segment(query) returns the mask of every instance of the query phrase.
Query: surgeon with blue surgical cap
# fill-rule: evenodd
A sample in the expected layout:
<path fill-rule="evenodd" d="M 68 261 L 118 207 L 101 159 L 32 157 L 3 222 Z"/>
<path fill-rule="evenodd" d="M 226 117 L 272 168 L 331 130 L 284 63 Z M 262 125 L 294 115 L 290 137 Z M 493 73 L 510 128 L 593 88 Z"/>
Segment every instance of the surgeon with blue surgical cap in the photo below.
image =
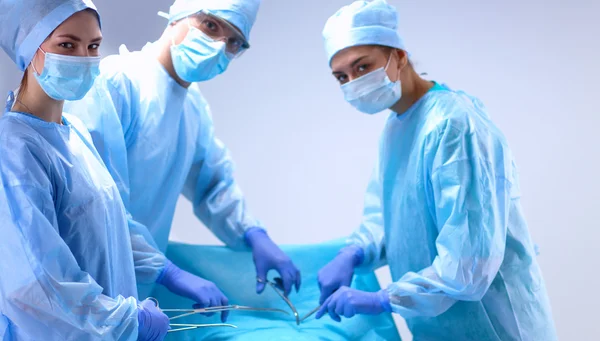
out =
<path fill-rule="evenodd" d="M 319 318 L 328 313 L 335 320 L 360 314 L 396 313 L 405 318 L 415 340 L 557 340 L 547 293 L 521 206 L 518 171 L 505 137 L 490 119 L 487 111 L 479 100 L 461 91 L 455 91 L 443 84 L 422 79 L 414 70 L 398 31 L 398 13 L 383 0 L 355 2 L 342 8 L 327 21 L 323 33 L 328 62 L 346 100 L 359 111 L 370 115 L 391 109 L 380 141 L 379 156 L 366 195 L 362 225 L 348 238 L 348 245 L 317 274 L 321 292 Z M 354 271 L 369 271 L 389 264 L 393 283 L 380 292 L 363 292 L 349 288 Z"/>
<path fill-rule="evenodd" d="M 135 282 L 147 279 L 147 265 L 165 258 L 145 241 L 137 227 L 128 217 L 117 187 L 92 144 L 90 134 L 76 117 L 63 112 L 64 101 L 82 98 L 90 89 L 99 72 L 99 49 L 102 39 L 99 14 L 90 0 L 1 0 L 0 5 L 0 46 L 24 73 L 17 95 L 11 93 L 0 124 L 0 340 L 162 340 L 169 328 L 169 320 L 152 301 L 138 302 Z"/>
<path fill-rule="evenodd" d="M 252 249 L 257 275 L 257 292 L 261 293 L 265 288 L 265 280 L 269 270 L 275 269 L 282 279 L 286 296 L 295 285 L 297 291 L 300 286 L 300 272 L 293 263 L 268 236 L 261 223 L 249 213 L 243 195 L 234 178 L 232 160 L 226 148 L 215 135 L 210 110 L 198 87 L 198 82 L 207 81 L 224 72 L 230 64 L 250 47 L 248 40 L 259 9 L 259 0 L 176 0 L 168 13 L 158 13 L 168 19 L 168 25 L 163 34 L 156 42 L 147 44 L 141 51 L 130 52 L 122 45 L 120 54 L 105 58 L 100 65 L 101 74 L 92 91 L 81 101 L 70 103 L 68 109 L 78 114 L 91 132 L 94 143 L 117 184 L 126 206 L 135 219 L 149 229 L 151 242 L 165 252 L 177 202 L 181 193 L 192 202 L 195 214 L 214 234 L 228 246 L 237 250 Z M 213 283 L 184 271 L 167 260 L 152 264 L 151 272 L 161 271 L 157 281 L 176 294 L 190 298 L 201 307 L 228 305 L 228 300 Z M 146 297 L 152 288 L 140 286 L 140 297 Z M 227 312 L 221 316 L 225 320 Z"/>

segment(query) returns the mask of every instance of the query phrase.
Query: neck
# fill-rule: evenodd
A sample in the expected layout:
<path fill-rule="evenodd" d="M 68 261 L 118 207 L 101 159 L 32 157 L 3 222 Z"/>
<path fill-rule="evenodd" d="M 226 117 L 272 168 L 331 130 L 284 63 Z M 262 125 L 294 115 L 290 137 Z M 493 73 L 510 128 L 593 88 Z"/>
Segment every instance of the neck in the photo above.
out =
<path fill-rule="evenodd" d="M 408 109 L 428 92 L 432 88 L 434 84 L 431 82 L 423 79 L 411 69 L 411 73 L 408 75 L 407 80 L 402 82 L 402 96 L 400 100 L 389 109 L 400 115 L 404 114 Z"/>
<path fill-rule="evenodd" d="M 168 29 L 159 40 L 157 43 L 158 47 L 158 51 L 156 57 L 159 62 L 164 68 L 172 79 L 173 79 L 180 85 L 185 88 L 187 88 L 192 84 L 185 81 L 178 76 L 174 68 L 173 61 L 172 63 L 171 48 L 172 43 Z"/>
<path fill-rule="evenodd" d="M 62 123 L 62 117 L 64 101 L 62 100 L 55 100 L 49 97 L 41 88 L 34 77 L 29 74 L 28 85 L 26 89 L 20 89 L 16 100 L 13 107 L 13 111 L 23 112 L 28 113 L 48 122 L 52 122 L 60 124 Z"/>

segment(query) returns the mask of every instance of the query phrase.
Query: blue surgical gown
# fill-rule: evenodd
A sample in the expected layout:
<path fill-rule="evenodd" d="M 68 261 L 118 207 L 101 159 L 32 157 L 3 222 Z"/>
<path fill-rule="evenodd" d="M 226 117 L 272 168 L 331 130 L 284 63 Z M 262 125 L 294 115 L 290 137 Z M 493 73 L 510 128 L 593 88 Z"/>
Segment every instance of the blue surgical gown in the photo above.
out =
<path fill-rule="evenodd" d="M 79 119 L 65 115 L 62 125 L 48 122 L 24 113 L 6 112 L 0 120 L 0 283 L 0 340 L 136 340 L 138 326 L 134 263 L 128 220 L 116 186 L 92 145 L 90 136 Z"/>
<path fill-rule="evenodd" d="M 215 136 L 209 107 L 196 84 L 186 89 L 172 79 L 156 58 L 156 48 L 154 44 L 147 44 L 142 51 L 130 52 L 122 45 L 120 54 L 105 58 L 101 64 L 101 74 L 94 87 L 83 100 L 66 104 L 66 111 L 72 110 L 79 116 L 90 131 L 95 145 L 116 182 L 128 210 L 136 221 L 147 227 L 160 250 L 165 252 L 178 197 L 182 194 L 193 203 L 195 215 L 223 242 L 234 249 L 245 249 L 244 234 L 249 228 L 262 226 L 248 212 L 241 192 L 233 176 L 233 164 L 227 149 Z"/>
<path fill-rule="evenodd" d="M 503 135 L 491 121 L 480 101 L 464 93 L 437 85 L 402 115 L 392 113 L 388 118 L 380 143 L 378 162 L 367 190 L 362 224 L 349 239 L 349 243 L 362 247 L 365 255 L 363 267 L 370 270 L 388 263 L 394 282 L 387 288 L 393 311 L 405 318 L 415 340 L 540 340 L 549 341 L 557 339 L 548 298 L 521 206 L 518 174 L 512 154 Z"/>

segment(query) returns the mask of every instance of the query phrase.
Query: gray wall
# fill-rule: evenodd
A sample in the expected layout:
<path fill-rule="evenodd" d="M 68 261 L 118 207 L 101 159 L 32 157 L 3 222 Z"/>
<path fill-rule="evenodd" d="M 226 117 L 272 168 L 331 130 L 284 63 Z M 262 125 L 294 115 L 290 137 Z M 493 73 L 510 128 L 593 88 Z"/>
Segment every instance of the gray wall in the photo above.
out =
<path fill-rule="evenodd" d="M 600 79 L 599 24 L 600 2 L 593 0 L 551 1 L 496 1 L 491 4 L 481 1 L 390 1 L 401 8 L 401 30 L 419 70 L 428 72 L 431 78 L 465 90 L 481 98 L 487 105 L 494 120 L 506 134 L 520 167 L 524 204 L 533 237 L 541 248 L 540 262 L 547 282 L 559 335 L 562 340 L 596 340 L 600 334 L 597 309 L 600 303 L 594 287 L 600 280 L 600 257 L 597 252 L 600 235 L 600 196 L 598 136 L 599 115 L 596 79 Z M 320 33 L 326 19 L 349 0 L 265 0 L 251 39 L 252 49 L 233 63 L 226 74 L 202 86 L 212 106 L 217 132 L 230 148 L 237 162 L 237 174 L 253 212 L 264 221 L 276 241 L 283 243 L 315 243 L 347 235 L 359 223 L 364 192 L 376 155 L 377 142 L 386 114 L 371 117 L 358 113 L 346 104 L 326 64 Z M 164 19 L 155 15 L 158 10 L 168 10 L 170 0 L 124 1 L 96 0 L 104 20 L 104 54 L 114 53 L 121 42 L 134 49 L 158 37 L 165 25 Z M 183 199 L 179 205 L 172 237 L 178 241 L 219 243 L 194 217 L 189 204 Z M 3 53 L 0 57 L 0 94 L 15 86 L 21 76 Z M 389 282 L 389 276 L 384 268 L 380 272 L 382 284 Z"/>

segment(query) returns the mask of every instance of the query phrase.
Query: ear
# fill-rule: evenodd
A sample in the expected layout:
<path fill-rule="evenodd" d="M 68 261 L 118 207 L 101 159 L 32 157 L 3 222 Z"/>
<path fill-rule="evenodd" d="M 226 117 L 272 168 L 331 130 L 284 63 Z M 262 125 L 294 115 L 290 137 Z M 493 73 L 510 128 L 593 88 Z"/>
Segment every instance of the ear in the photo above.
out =
<path fill-rule="evenodd" d="M 400 71 L 405 68 L 408 64 L 408 55 L 406 51 L 399 49 L 394 49 L 395 52 L 398 58 L 398 68 Z"/>

